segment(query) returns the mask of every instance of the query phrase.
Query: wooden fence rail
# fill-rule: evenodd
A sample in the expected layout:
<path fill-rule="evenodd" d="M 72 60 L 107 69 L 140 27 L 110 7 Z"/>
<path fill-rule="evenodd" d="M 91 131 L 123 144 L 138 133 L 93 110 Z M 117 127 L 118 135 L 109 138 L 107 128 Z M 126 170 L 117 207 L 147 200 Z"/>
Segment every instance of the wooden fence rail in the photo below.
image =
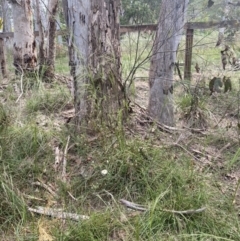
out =
<path fill-rule="evenodd" d="M 184 68 L 184 78 L 187 79 L 191 79 L 192 52 L 193 42 L 194 29 L 200 29 L 219 28 L 228 27 L 235 28 L 239 28 L 240 26 L 240 22 L 236 20 L 227 20 L 229 21 L 212 22 L 214 21 L 206 22 L 189 22 L 185 24 L 184 28 L 186 31 L 186 40 Z M 123 34 L 129 32 L 148 31 L 148 30 L 152 31 L 156 31 L 157 29 L 157 24 L 145 24 L 141 25 L 121 25 L 120 28 L 120 33 Z M 14 36 L 14 32 L 3 32 L 5 33 L 0 33 L 0 39 L 9 38 L 13 38 Z M 56 35 L 66 35 L 68 34 L 68 30 L 58 30 Z M 34 33 L 36 37 L 37 36 L 39 35 L 39 31 L 35 31 Z"/>
<path fill-rule="evenodd" d="M 184 28 L 187 29 L 201 29 L 216 28 L 229 27 L 236 28 L 240 27 L 240 22 L 236 20 L 227 20 L 229 21 L 212 22 L 214 21 L 206 22 L 189 22 L 185 24 Z M 120 33 L 132 32 L 145 31 L 145 30 L 156 31 L 157 27 L 157 24 L 145 24 L 141 25 L 121 25 L 120 28 Z M 12 32 L 3 32 L 5 33 L 0 33 L 0 38 L 9 38 L 14 37 L 14 33 Z M 59 35 L 67 34 L 67 31 L 65 30 L 58 30 L 57 33 Z M 39 35 L 38 31 L 35 31 L 34 33 L 36 37 L 37 36 Z"/>

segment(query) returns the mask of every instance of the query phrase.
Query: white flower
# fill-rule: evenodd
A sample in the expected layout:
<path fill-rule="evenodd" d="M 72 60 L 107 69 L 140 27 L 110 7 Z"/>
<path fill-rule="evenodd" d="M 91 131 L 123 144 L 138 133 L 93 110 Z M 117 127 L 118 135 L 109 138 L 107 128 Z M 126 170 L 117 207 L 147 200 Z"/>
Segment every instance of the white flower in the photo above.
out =
<path fill-rule="evenodd" d="M 109 172 L 105 169 L 101 171 L 101 174 L 104 176 Z"/>

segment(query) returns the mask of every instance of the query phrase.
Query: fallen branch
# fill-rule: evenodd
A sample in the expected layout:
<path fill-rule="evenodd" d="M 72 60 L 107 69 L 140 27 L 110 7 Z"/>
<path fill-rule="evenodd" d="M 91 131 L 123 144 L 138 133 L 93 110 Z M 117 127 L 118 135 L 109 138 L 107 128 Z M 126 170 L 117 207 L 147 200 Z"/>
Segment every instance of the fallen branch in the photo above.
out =
<path fill-rule="evenodd" d="M 170 212 L 176 214 L 192 214 L 199 213 L 205 211 L 206 207 L 202 207 L 204 208 L 194 209 L 187 210 L 181 211 L 172 210 L 164 209 L 161 211 L 165 212 Z"/>
<path fill-rule="evenodd" d="M 142 205 L 137 204 L 126 200 L 124 199 L 120 199 L 120 202 L 128 208 L 135 210 L 142 211 L 148 211 L 149 209 Z M 206 207 L 202 207 L 204 208 L 194 209 L 180 211 L 164 209 L 160 211 L 166 212 L 170 212 L 176 214 L 192 214 L 199 213 L 205 211 Z"/>
<path fill-rule="evenodd" d="M 145 113 L 142 113 L 142 115 L 148 120 L 146 121 L 142 121 L 142 123 L 148 123 L 150 124 L 155 123 L 158 127 L 161 130 L 171 134 L 174 132 L 179 131 L 184 131 L 184 129 L 181 129 L 174 127 L 163 124 L 157 121 L 153 118 Z"/>
<path fill-rule="evenodd" d="M 32 208 L 28 207 L 28 209 L 31 213 L 32 212 L 44 215 L 49 216 L 56 218 L 63 219 L 70 219 L 76 221 L 84 220 L 88 220 L 89 218 L 89 216 L 84 215 L 80 215 L 73 213 L 64 212 L 60 210 L 49 208 L 42 207 L 40 206 L 35 207 L 37 208 Z"/>
<path fill-rule="evenodd" d="M 139 123 L 144 125 L 147 124 L 154 124 L 152 123 L 156 124 L 159 129 L 166 132 L 170 134 L 173 134 L 173 131 L 167 127 L 166 127 L 163 125 L 153 120 L 142 120 L 136 117 L 136 119 Z"/>
<path fill-rule="evenodd" d="M 142 205 L 137 204 L 126 200 L 124 199 L 120 199 L 120 202 L 127 207 L 134 210 L 143 211 L 147 211 L 148 209 Z"/>

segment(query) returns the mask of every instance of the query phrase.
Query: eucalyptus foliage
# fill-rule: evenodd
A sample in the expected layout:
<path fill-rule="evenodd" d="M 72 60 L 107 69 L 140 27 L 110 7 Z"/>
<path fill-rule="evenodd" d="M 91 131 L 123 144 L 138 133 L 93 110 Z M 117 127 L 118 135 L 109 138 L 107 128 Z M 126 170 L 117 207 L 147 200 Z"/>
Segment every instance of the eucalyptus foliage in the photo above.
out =
<path fill-rule="evenodd" d="M 152 23 L 156 23 L 158 19 L 159 11 L 161 3 L 161 0 L 130 0 L 132 1 L 126 0 L 122 0 L 122 9 L 121 20 L 121 24 L 133 24 Z"/>

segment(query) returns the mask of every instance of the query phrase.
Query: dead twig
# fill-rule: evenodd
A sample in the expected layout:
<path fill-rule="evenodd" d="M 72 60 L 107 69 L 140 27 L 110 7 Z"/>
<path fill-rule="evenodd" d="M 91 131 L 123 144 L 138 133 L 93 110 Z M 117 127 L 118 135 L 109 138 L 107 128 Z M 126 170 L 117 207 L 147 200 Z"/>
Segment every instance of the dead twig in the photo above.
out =
<path fill-rule="evenodd" d="M 169 144 L 170 145 L 166 147 L 169 148 L 170 148 L 175 146 L 181 148 L 183 150 L 189 155 L 196 161 L 197 161 L 197 163 L 202 161 L 193 154 L 186 148 L 180 144 L 176 143 L 171 144 L 173 143 Z"/>
<path fill-rule="evenodd" d="M 146 112 L 146 108 L 143 107 L 138 104 L 134 101 L 130 100 L 132 104 L 133 102 L 133 105 L 136 105 L 142 112 Z"/>
<path fill-rule="evenodd" d="M 44 201 L 46 201 L 44 199 L 37 197 L 25 194 L 23 194 L 23 196 L 30 200 Z"/>
<path fill-rule="evenodd" d="M 166 212 L 170 212 L 174 214 L 183 214 L 181 215 L 186 214 L 194 214 L 199 213 L 205 211 L 206 207 L 204 207 L 197 209 L 193 209 L 181 211 L 172 210 L 164 209 L 161 211 Z"/>
<path fill-rule="evenodd" d="M 169 133 L 172 134 L 175 132 L 180 131 L 184 131 L 184 129 L 182 129 L 166 125 L 159 122 L 155 120 L 153 120 L 155 119 L 149 116 L 145 113 L 142 113 L 142 114 L 147 120 L 141 122 L 149 123 L 150 124 L 155 123 L 158 127 L 161 130 Z"/>
<path fill-rule="evenodd" d="M 176 144 L 178 144 L 182 139 L 183 141 L 184 137 L 183 133 L 181 133 L 175 143 Z"/>
<path fill-rule="evenodd" d="M 194 160 L 198 161 L 198 162 L 202 161 L 193 154 L 195 154 L 200 155 L 207 158 L 206 159 L 210 158 L 208 157 L 210 156 L 206 155 L 200 151 L 199 150 L 191 149 L 190 152 L 187 148 L 180 144 L 178 143 L 181 141 L 185 138 L 188 138 L 189 140 L 189 137 L 191 134 L 187 136 L 184 135 L 186 134 L 181 133 L 178 138 L 176 142 L 172 143 L 169 144 L 170 148 L 172 146 L 176 146 L 181 148 L 183 150 L 189 155 L 194 158 Z"/>
<path fill-rule="evenodd" d="M 174 145 L 181 148 L 182 149 L 187 153 L 195 159 L 193 160 L 201 161 L 196 157 L 195 156 L 195 155 L 191 153 L 191 152 L 181 145 L 177 143 L 172 144 Z"/>
<path fill-rule="evenodd" d="M 134 210 L 141 211 L 146 211 L 151 210 L 145 207 L 146 206 L 141 205 L 128 201 L 124 199 L 120 199 L 120 202 L 127 207 Z M 173 210 L 163 209 L 160 211 L 166 212 L 170 212 L 174 214 L 179 214 L 183 215 L 184 214 L 192 214 L 199 213 L 205 211 L 206 207 L 203 207 L 198 209 L 194 209 L 179 211 Z"/>
<path fill-rule="evenodd" d="M 71 198 L 75 201 L 77 201 L 77 200 L 69 191 L 67 192 Z"/>
<path fill-rule="evenodd" d="M 35 208 L 28 207 L 28 209 L 31 213 L 32 212 L 44 215 L 49 216 L 56 218 L 63 219 L 70 219 L 76 221 L 84 220 L 88 220 L 89 218 L 89 216 L 76 214 L 74 213 L 63 212 L 62 210 L 50 208 L 46 208 L 41 206 L 38 206 Z"/>
<path fill-rule="evenodd" d="M 62 178 L 63 182 L 67 183 L 66 182 L 66 172 L 67 160 L 66 156 L 67 156 L 69 141 L 70 141 L 70 136 L 68 136 L 67 142 L 65 148 L 63 158 L 63 163 Z"/>
<path fill-rule="evenodd" d="M 115 204 L 117 204 L 116 200 L 113 195 L 113 194 L 106 190 L 102 190 L 107 194 L 110 195 Z"/>
<path fill-rule="evenodd" d="M 221 153 L 231 145 L 230 143 L 227 143 L 225 146 L 220 149 L 218 153 L 214 158 L 213 160 L 215 161 L 220 157 Z"/>
<path fill-rule="evenodd" d="M 42 183 L 44 182 L 36 181 L 38 182 L 34 182 L 31 184 L 36 185 L 42 187 L 48 191 L 53 197 L 57 198 L 58 196 L 51 188 L 51 187 L 46 184 Z"/>
<path fill-rule="evenodd" d="M 186 127 L 188 126 L 183 126 L 184 128 L 189 130 L 193 133 L 199 133 L 203 135 L 206 135 L 205 131 L 207 131 L 205 129 L 201 129 Z"/>
<path fill-rule="evenodd" d="M 209 154 L 209 153 L 205 151 L 207 153 L 205 154 L 202 152 L 196 149 L 192 149 L 190 150 L 196 154 L 196 155 L 204 157 L 206 159 L 211 159 L 212 161 L 213 157 L 213 156 Z M 206 162 L 209 163 L 207 164 L 211 165 L 213 164 L 209 161 Z M 207 161 L 203 161 L 205 162 Z"/>
<path fill-rule="evenodd" d="M 142 211 L 146 211 L 149 209 L 147 208 L 142 205 L 137 204 L 126 200 L 124 199 L 120 199 L 120 202 L 128 208 L 135 210 Z"/>
<path fill-rule="evenodd" d="M 114 145 L 117 141 L 117 139 L 113 141 L 107 149 L 108 150 L 104 151 L 103 155 L 104 153 L 104 155 L 108 153 L 109 149 L 110 151 Z"/>
<path fill-rule="evenodd" d="M 134 131 L 127 127 L 126 126 L 126 130 L 128 130 L 131 134 L 135 135 Z"/>

